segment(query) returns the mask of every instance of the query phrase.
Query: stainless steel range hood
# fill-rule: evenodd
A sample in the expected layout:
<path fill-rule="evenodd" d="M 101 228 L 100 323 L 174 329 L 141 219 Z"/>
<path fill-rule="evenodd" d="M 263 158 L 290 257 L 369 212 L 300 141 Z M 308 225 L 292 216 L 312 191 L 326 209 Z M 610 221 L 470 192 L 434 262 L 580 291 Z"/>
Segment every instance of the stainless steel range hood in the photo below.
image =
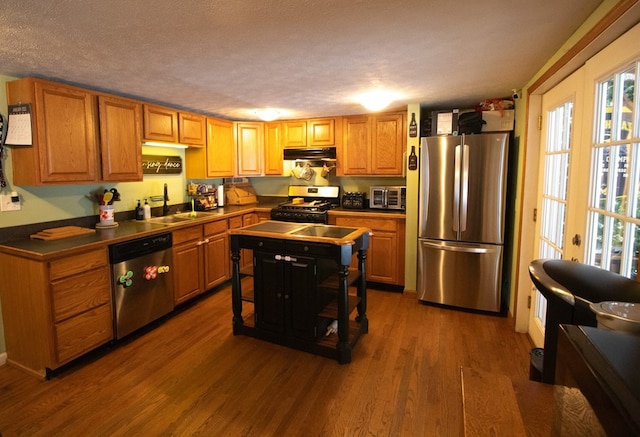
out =
<path fill-rule="evenodd" d="M 327 147 L 325 148 L 285 148 L 283 152 L 285 161 L 331 161 L 335 162 L 336 156 L 336 147 Z"/>

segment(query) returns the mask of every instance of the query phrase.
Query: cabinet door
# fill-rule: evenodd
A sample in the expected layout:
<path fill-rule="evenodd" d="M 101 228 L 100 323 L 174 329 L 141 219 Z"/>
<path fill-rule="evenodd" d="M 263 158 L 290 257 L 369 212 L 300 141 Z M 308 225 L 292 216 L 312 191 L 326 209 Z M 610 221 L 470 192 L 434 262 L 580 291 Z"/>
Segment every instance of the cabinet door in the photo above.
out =
<path fill-rule="evenodd" d="M 315 119 L 307 121 L 308 127 L 307 145 L 310 147 L 321 147 L 330 146 L 335 144 L 335 119 L 331 118 L 332 119 Z"/>
<path fill-rule="evenodd" d="M 343 146 L 337 150 L 341 155 L 338 160 L 338 173 L 344 175 L 365 175 L 370 174 L 371 168 L 371 126 L 372 122 L 370 116 L 354 116 L 343 118 Z"/>
<path fill-rule="evenodd" d="M 286 263 L 284 284 L 285 290 L 285 313 L 287 321 L 286 329 L 290 335 L 307 340 L 312 341 L 316 341 L 316 317 L 317 315 L 315 306 L 316 286 L 316 261 L 312 258 L 297 256 L 292 256 L 292 260 Z"/>
<path fill-rule="evenodd" d="M 49 182 L 92 182 L 99 180 L 98 169 L 98 156 L 96 106 L 95 96 L 88 92 L 83 90 L 44 82 L 36 81 L 35 85 L 37 129 L 34 135 L 38 136 L 40 181 L 44 183 Z"/>
<path fill-rule="evenodd" d="M 303 121 L 298 120 L 296 121 L 289 121 L 283 122 L 284 130 L 284 134 L 283 147 L 305 147 L 307 144 L 307 126 L 306 121 L 302 120 Z"/>
<path fill-rule="evenodd" d="M 176 110 L 148 104 L 143 105 L 144 119 L 144 139 L 146 140 L 170 142 L 174 143 L 178 142 L 178 114 Z"/>
<path fill-rule="evenodd" d="M 178 114 L 179 120 L 179 143 L 195 146 L 199 146 L 204 147 L 206 144 L 206 119 L 203 115 L 188 113 L 181 113 Z"/>
<path fill-rule="evenodd" d="M 284 282 L 284 274 L 285 265 L 284 261 L 276 260 L 275 254 L 255 251 L 254 284 L 255 307 L 256 319 L 256 327 L 263 330 L 279 334 L 285 334 L 285 321 L 284 317 L 285 306 L 284 302 L 286 290 L 286 285 Z"/>
<path fill-rule="evenodd" d="M 227 234 L 227 224 L 226 220 L 221 220 L 215 222 L 204 224 L 205 234 L 204 256 L 205 268 L 205 289 L 209 289 L 229 279 L 230 263 L 229 238 Z"/>
<path fill-rule="evenodd" d="M 143 180 L 142 163 L 141 126 L 141 104 L 135 101 L 109 96 L 99 96 L 98 100 L 99 104 L 102 169 L 102 180 L 115 182 L 132 181 L 139 181 Z"/>
<path fill-rule="evenodd" d="M 207 118 L 207 137 L 206 160 L 206 173 L 207 177 L 211 178 L 230 177 L 235 175 L 236 163 L 236 150 L 234 140 L 234 127 L 233 122 L 211 118 Z"/>
<path fill-rule="evenodd" d="M 405 121 L 406 115 L 402 113 L 396 113 L 392 114 L 378 114 L 375 118 L 372 146 L 371 174 L 378 175 L 403 175 L 404 165 L 404 154 L 406 149 L 405 130 Z"/>
<path fill-rule="evenodd" d="M 238 161 L 238 165 L 237 176 L 262 175 L 262 170 L 263 151 L 264 147 L 263 132 L 264 128 L 262 123 L 256 122 L 246 122 L 242 123 L 236 123 L 236 141 Z"/>
<path fill-rule="evenodd" d="M 281 176 L 283 172 L 283 164 L 282 129 L 281 123 L 265 123 L 264 128 L 265 132 L 264 175 L 272 175 Z"/>
<path fill-rule="evenodd" d="M 174 247 L 172 252 L 173 258 L 174 282 L 174 303 L 179 304 L 195 296 L 203 291 L 204 282 L 202 246 L 198 241 L 182 244 Z"/>
<path fill-rule="evenodd" d="M 367 280 L 378 282 L 394 284 L 398 282 L 398 247 L 397 234 L 393 232 L 375 231 L 373 236 L 371 236 L 369 248 L 367 252 Z"/>

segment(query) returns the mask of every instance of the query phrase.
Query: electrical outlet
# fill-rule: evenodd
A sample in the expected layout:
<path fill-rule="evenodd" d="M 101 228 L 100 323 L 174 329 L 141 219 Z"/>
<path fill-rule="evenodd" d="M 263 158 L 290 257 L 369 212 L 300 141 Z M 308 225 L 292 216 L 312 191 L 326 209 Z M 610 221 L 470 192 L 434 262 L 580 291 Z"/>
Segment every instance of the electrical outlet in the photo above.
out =
<path fill-rule="evenodd" d="M 19 197 L 17 202 L 12 202 L 12 197 L 16 197 L 18 195 L 12 196 L 10 193 L 5 195 L 0 195 L 0 211 L 18 211 L 21 209 L 21 205 Z"/>

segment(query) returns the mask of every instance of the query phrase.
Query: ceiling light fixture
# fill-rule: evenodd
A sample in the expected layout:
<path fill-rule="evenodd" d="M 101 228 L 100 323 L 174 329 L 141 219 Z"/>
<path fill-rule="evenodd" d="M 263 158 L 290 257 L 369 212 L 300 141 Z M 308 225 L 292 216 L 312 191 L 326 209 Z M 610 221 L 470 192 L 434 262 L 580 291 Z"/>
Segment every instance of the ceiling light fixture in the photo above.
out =
<path fill-rule="evenodd" d="M 397 96 L 396 94 L 389 91 L 381 90 L 374 90 L 361 94 L 356 97 L 356 101 L 367 109 L 371 111 L 379 111 L 389 106 L 394 100 Z"/>
<path fill-rule="evenodd" d="M 254 114 L 264 121 L 272 121 L 278 118 L 281 112 L 277 110 L 272 108 L 265 108 L 263 109 L 258 109 L 254 111 Z"/>

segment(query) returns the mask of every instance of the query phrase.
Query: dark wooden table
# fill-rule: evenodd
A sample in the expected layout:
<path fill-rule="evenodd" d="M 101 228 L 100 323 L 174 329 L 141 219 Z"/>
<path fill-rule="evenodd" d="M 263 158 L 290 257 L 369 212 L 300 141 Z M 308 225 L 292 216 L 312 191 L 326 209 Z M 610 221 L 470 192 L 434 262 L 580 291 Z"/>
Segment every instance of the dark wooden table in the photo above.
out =
<path fill-rule="evenodd" d="M 558 350 L 555 383 L 561 385 L 578 388 L 589 402 L 603 429 L 611 436 L 640 436 L 640 335 L 591 327 L 568 325 L 561 325 L 558 341 Z"/>

